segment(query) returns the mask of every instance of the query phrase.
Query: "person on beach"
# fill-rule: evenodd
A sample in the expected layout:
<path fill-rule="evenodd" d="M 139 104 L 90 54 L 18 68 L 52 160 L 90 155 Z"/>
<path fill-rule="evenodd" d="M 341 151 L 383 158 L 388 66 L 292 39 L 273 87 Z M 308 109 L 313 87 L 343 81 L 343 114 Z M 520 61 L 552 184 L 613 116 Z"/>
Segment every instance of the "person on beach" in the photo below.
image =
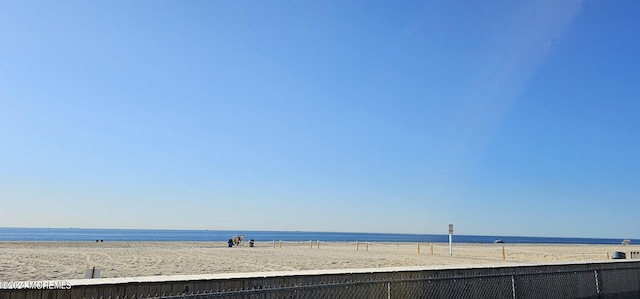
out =
<path fill-rule="evenodd" d="M 233 247 L 234 243 L 233 239 L 229 239 L 228 242 L 228 247 Z"/>

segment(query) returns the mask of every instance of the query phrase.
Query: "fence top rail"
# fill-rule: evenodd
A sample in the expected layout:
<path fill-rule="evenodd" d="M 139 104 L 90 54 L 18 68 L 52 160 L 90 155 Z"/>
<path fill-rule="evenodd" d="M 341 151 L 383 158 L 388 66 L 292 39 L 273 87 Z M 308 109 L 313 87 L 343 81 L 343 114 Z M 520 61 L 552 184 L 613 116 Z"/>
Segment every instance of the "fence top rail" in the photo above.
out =
<path fill-rule="evenodd" d="M 108 285 L 132 283 L 163 283 L 193 281 L 220 280 L 234 279 L 265 278 L 296 276 L 327 275 L 359 274 L 374 273 L 405 272 L 428 271 L 453 270 L 487 269 L 510 268 L 519 268 L 573 265 L 604 265 L 618 263 L 628 263 L 630 267 L 636 268 L 640 268 L 640 261 L 636 260 L 611 260 L 600 262 L 581 262 L 569 263 L 565 262 L 536 264 L 508 263 L 500 263 L 485 265 L 453 265 L 431 266 L 397 267 L 350 269 L 305 270 L 295 271 L 250 272 L 242 273 L 199 274 L 195 275 L 182 275 L 160 276 L 105 278 L 66 280 L 73 286 L 91 286 Z"/>

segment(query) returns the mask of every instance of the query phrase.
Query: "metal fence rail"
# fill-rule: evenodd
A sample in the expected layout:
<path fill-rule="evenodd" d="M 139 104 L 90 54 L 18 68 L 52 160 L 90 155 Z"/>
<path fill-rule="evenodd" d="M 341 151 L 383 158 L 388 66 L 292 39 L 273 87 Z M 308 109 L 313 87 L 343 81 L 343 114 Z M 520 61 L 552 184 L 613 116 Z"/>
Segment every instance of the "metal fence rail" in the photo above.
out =
<path fill-rule="evenodd" d="M 238 299 L 260 298 L 265 299 L 281 298 L 286 299 L 339 298 L 369 298 L 373 299 L 410 298 L 640 298 L 640 266 L 635 268 L 543 272 L 535 273 L 507 273 L 492 275 L 430 276 L 406 278 L 318 283 L 304 283 L 287 286 L 230 290 L 218 290 L 206 292 L 186 294 L 172 294 L 152 297 L 162 299 L 211 299 L 215 298 Z"/>
<path fill-rule="evenodd" d="M 223 275 L 164 278 L 148 278 L 128 281 L 108 280 L 84 280 L 73 283 L 70 288 L 58 289 L 0 289 L 0 299 L 212 299 L 216 298 L 235 299 L 266 299 L 365 298 L 369 299 L 416 298 L 640 298 L 640 262 L 635 261 L 623 262 L 591 263 L 470 268 L 353 270 L 349 271 L 324 271 L 299 273 L 293 272 L 254 275 Z"/>

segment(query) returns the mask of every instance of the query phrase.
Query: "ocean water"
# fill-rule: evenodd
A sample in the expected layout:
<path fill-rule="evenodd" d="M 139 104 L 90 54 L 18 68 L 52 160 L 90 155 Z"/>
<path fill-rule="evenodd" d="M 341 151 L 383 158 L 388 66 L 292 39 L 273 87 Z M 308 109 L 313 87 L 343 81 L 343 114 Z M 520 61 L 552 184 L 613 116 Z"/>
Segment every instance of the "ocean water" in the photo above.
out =
<path fill-rule="evenodd" d="M 235 235 L 244 235 L 246 240 L 253 239 L 257 241 L 302 241 L 353 242 L 357 241 L 382 242 L 448 242 L 448 235 L 424 234 L 365 233 L 327 232 L 277 231 L 246 231 L 240 230 L 236 231 L 222 230 L 162 230 L 140 229 L 96 229 L 74 228 L 0 228 L 0 241 L 77 241 L 82 242 L 99 240 L 110 241 L 203 241 L 207 242 L 220 241 L 225 241 Z M 500 239 L 507 243 L 541 243 L 564 244 L 620 244 L 622 239 L 537 237 L 505 236 L 454 235 L 453 235 L 454 242 L 467 243 L 493 243 L 496 239 Z M 640 240 L 631 240 L 631 244 L 639 244 Z"/>

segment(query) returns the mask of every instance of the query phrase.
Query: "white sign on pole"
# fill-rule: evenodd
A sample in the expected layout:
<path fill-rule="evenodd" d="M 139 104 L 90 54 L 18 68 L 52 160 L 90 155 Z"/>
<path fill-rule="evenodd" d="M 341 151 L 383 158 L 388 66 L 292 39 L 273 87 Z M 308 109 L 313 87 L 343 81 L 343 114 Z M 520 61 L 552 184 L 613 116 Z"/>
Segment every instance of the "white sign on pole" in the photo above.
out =
<path fill-rule="evenodd" d="M 452 240 L 453 228 L 453 224 L 449 224 L 449 239 L 450 251 L 450 255 L 452 255 Z"/>

